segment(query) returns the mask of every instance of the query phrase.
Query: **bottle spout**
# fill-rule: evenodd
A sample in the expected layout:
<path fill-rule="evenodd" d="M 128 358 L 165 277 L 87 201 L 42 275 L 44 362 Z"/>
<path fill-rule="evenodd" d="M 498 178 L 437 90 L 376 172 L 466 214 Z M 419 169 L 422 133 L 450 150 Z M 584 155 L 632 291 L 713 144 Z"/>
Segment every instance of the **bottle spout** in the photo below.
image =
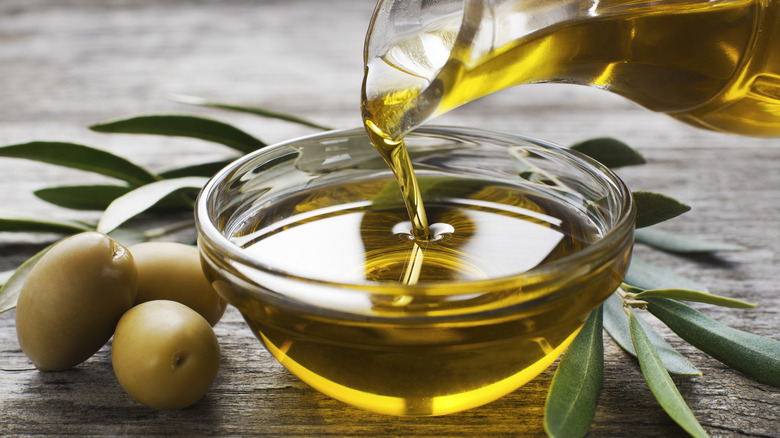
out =
<path fill-rule="evenodd" d="M 441 100 L 442 92 L 437 76 L 449 59 L 462 23 L 464 11 L 463 1 L 379 0 L 370 23 L 364 47 L 364 78 L 362 90 L 362 103 L 363 119 L 382 126 L 383 136 L 393 141 L 399 141 L 407 133 L 435 114 Z"/>

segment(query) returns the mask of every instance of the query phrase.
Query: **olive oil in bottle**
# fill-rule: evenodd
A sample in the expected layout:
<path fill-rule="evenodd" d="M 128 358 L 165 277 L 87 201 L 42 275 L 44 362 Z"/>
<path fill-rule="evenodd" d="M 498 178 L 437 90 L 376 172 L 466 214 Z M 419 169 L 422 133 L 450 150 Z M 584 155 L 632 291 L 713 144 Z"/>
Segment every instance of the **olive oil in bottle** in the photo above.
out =
<path fill-rule="evenodd" d="M 468 32 L 459 33 L 461 22 L 453 20 L 430 24 L 424 31 L 390 43 L 385 53 L 367 54 L 363 102 L 364 118 L 379 127 L 386 137 L 396 141 L 431 117 L 488 94 L 520 84 L 552 82 L 593 86 L 617 93 L 651 110 L 665 113 L 687 123 L 714 130 L 750 136 L 780 137 L 780 0 L 662 1 L 658 2 L 606 0 L 594 4 L 587 12 L 486 49 L 475 50 L 475 36 Z M 500 34 L 514 22 L 529 19 L 518 5 L 518 10 L 494 11 L 492 17 L 486 14 L 477 32 L 491 33 L 500 41 Z M 466 10 L 472 21 L 479 21 L 479 8 Z M 465 2 L 489 6 L 493 2 Z"/>

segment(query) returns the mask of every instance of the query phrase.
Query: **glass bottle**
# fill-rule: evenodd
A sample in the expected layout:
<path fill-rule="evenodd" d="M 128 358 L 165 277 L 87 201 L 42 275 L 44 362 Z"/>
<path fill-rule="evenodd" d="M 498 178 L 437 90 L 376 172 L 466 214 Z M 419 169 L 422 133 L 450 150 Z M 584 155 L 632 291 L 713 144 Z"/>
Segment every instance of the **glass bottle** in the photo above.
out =
<path fill-rule="evenodd" d="M 665 113 L 684 122 L 707 129 L 757 137 L 780 137 L 780 0 L 380 0 L 372 18 L 365 44 L 365 75 L 363 87 L 363 116 L 370 129 L 395 142 L 428 119 L 483 96 L 512 86 L 534 83 L 565 83 L 598 87 L 623 96 L 653 111 Z"/>

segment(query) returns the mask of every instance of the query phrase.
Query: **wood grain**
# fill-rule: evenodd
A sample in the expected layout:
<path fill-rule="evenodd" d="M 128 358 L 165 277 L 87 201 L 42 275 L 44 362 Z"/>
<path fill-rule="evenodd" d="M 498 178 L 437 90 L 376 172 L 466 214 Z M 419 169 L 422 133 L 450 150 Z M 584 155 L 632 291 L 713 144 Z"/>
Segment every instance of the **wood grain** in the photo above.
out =
<path fill-rule="evenodd" d="M 270 142 L 308 133 L 310 129 L 254 117 L 196 108 L 171 102 L 166 96 L 178 93 L 290 112 L 335 127 L 358 127 L 363 38 L 374 3 L 370 0 L 184 1 L 4 0 L 0 6 L 0 145 L 39 139 L 73 141 L 104 148 L 156 170 L 225 157 L 231 151 L 204 142 L 174 138 L 96 134 L 84 127 L 111 119 L 149 113 L 194 113 L 226 120 Z M 597 136 L 612 136 L 632 144 L 648 157 L 649 164 L 620 171 L 632 189 L 661 191 L 695 207 L 692 212 L 667 224 L 665 228 L 748 247 L 751 251 L 713 256 L 684 257 L 660 253 L 637 245 L 636 255 L 706 284 L 713 292 L 759 303 L 759 308 L 737 311 L 697 305 L 713 318 L 737 328 L 780 339 L 780 221 L 780 140 L 742 138 L 696 130 L 603 92 L 580 87 L 543 85 L 522 87 L 492 95 L 442 117 L 437 123 L 467 125 L 522 133 L 566 144 Z M 543 405 L 553 369 L 508 396 L 486 406 L 446 417 L 400 418 L 362 412 L 315 392 L 286 371 L 266 353 L 233 308 L 215 328 L 224 353 L 216 385 L 203 401 L 182 411 L 158 412 L 142 407 L 122 392 L 110 368 L 110 345 L 75 370 L 55 373 L 35 372 L 17 344 L 13 310 L 0 316 L 0 435 L 38 436 L 204 436 L 540 436 Z M 674 378 L 694 413 L 712 436 L 780 437 L 780 390 L 749 380 L 696 350 L 655 324 L 705 375 L 697 378 Z M 679 436 L 684 434 L 658 406 L 644 383 L 635 360 L 606 339 L 606 379 L 591 436 Z M 33 197 L 32 190 L 46 186 L 106 180 L 98 176 L 20 160 L 0 159 L 0 196 L 3 208 L 19 208 L 71 218 L 96 219 L 98 214 L 59 210 Z M 57 235 L 0 233 L 0 270 L 13 269 Z"/>

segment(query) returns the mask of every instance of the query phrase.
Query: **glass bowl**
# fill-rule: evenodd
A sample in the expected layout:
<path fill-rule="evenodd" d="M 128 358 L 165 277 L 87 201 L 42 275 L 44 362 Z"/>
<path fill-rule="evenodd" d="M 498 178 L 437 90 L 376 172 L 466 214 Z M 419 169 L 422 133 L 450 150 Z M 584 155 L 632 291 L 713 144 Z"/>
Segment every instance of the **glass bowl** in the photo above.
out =
<path fill-rule="evenodd" d="M 266 147 L 233 162 L 214 176 L 202 190 L 195 210 L 203 268 L 216 290 L 237 308 L 265 348 L 287 369 L 319 391 L 363 409 L 394 415 L 442 415 L 482 405 L 513 391 L 546 369 L 568 346 L 586 319 L 622 282 L 630 260 L 635 214 L 632 196 L 624 183 L 607 168 L 583 155 L 549 143 L 512 134 L 451 127 L 428 127 L 415 130 L 406 140 L 434 236 L 422 242 L 411 237 L 408 219 L 395 180 L 362 129 L 326 132 Z"/>

